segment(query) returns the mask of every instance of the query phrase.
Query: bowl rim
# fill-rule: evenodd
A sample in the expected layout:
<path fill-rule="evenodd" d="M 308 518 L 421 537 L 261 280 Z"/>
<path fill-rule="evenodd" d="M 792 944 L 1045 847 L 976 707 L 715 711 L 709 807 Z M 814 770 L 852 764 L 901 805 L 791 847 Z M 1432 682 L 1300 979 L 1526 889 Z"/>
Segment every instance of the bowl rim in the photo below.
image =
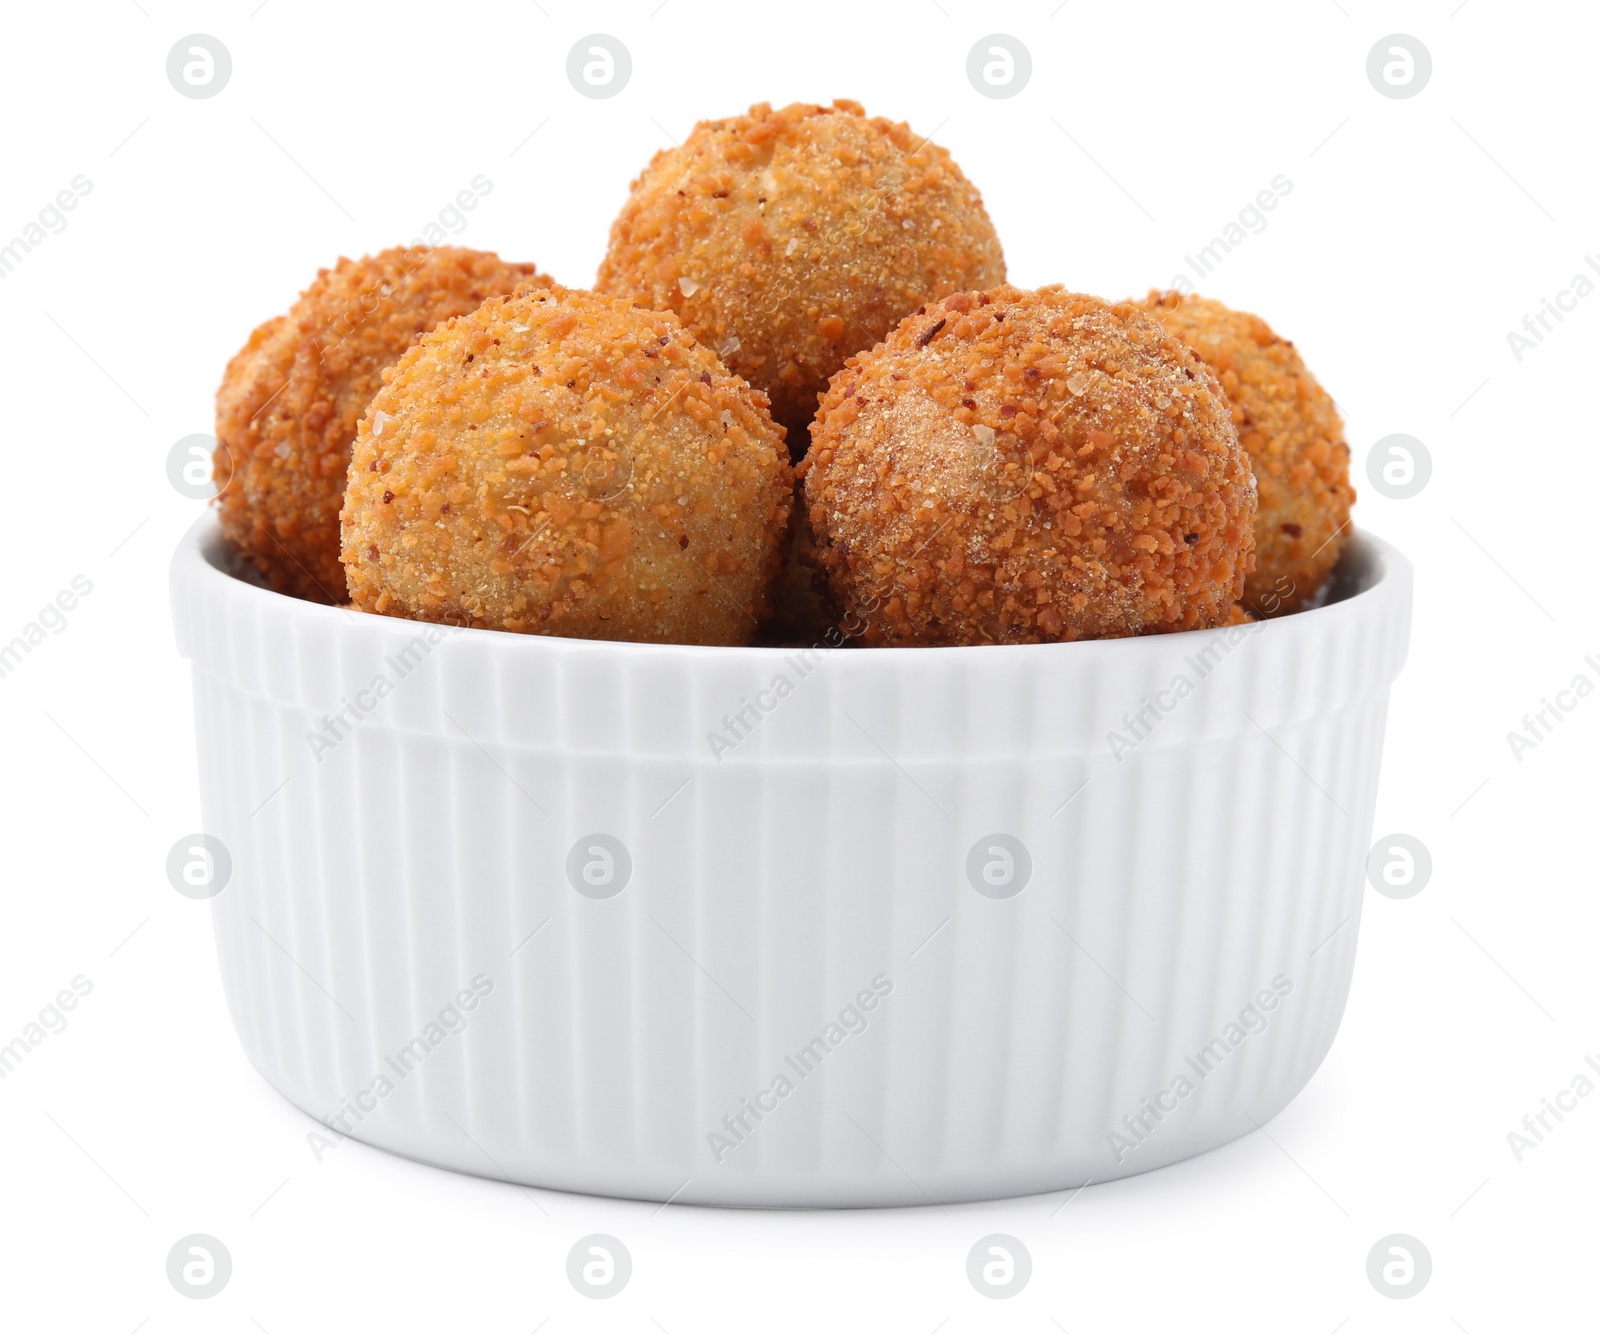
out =
<path fill-rule="evenodd" d="M 947 646 L 873 647 L 847 644 L 724 646 L 594 639 L 513 632 L 386 616 L 345 606 L 317 603 L 278 592 L 226 568 L 228 551 L 215 506 L 211 504 L 186 532 L 174 552 L 170 569 L 172 591 L 204 584 L 260 610 L 315 619 L 342 618 L 347 626 L 353 619 L 367 629 L 399 633 L 418 627 L 440 627 L 452 639 L 514 653 L 611 653 L 619 657 L 700 659 L 709 656 L 728 663 L 741 655 L 757 663 L 778 663 L 795 654 L 847 650 L 852 662 L 952 663 L 981 654 L 990 662 L 1018 655 L 1112 653 L 1133 654 L 1157 644 L 1174 649 L 1232 631 L 1279 636 L 1334 620 L 1361 616 L 1411 583 L 1411 563 L 1397 548 L 1369 531 L 1349 523 L 1349 536 L 1330 580 L 1342 570 L 1355 587 L 1348 593 L 1302 610 L 1256 621 L 1177 632 L 1042 643 Z M 180 646 L 188 641 L 178 614 Z"/>

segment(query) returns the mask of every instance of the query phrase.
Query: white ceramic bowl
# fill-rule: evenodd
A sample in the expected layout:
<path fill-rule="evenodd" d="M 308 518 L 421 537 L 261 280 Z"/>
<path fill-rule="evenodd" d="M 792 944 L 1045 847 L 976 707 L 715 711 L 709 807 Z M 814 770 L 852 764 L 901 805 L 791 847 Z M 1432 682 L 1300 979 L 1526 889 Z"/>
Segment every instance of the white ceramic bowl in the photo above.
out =
<path fill-rule="evenodd" d="M 730 1205 L 911 1205 L 1042 1192 L 1144 1171 L 1215 1147 L 1269 1120 L 1303 1087 L 1333 1042 L 1351 978 L 1389 686 L 1404 661 L 1410 616 L 1410 564 L 1374 537 L 1354 537 L 1327 605 L 1267 623 L 1222 631 L 1044 646 L 810 651 L 644 646 L 435 627 L 298 602 L 238 578 L 209 515 L 184 538 L 171 569 L 179 649 L 192 660 L 204 823 L 232 861 L 213 908 L 224 990 L 249 1060 L 289 1101 L 359 1140 L 441 1166 L 546 1187 L 648 1199 Z"/>

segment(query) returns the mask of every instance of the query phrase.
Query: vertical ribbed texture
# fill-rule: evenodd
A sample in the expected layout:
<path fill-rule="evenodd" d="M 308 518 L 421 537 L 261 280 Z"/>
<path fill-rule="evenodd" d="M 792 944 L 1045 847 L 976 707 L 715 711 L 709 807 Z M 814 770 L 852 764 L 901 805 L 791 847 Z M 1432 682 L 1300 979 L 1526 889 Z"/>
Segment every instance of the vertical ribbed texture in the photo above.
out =
<path fill-rule="evenodd" d="M 470 632 L 443 636 L 401 672 L 394 657 L 424 628 L 295 603 L 239 583 L 210 566 L 202 531 L 174 563 L 174 610 L 194 674 L 205 826 L 230 848 L 235 873 L 213 905 L 225 993 L 249 1059 L 293 1102 L 362 1139 L 433 1163 L 555 1187 L 690 1202 L 756 1204 L 919 1204 L 1040 1191 L 1142 1171 L 1223 1143 L 1273 1116 L 1311 1076 L 1335 1035 L 1351 977 L 1389 682 L 1405 657 L 1410 578 L 1401 558 L 1363 539 L 1370 589 L 1353 600 L 1244 633 L 1203 673 L 1193 660 L 1218 633 L 1018 650 L 831 652 L 803 670 L 781 654 L 590 645 Z M 607 900 L 578 895 L 565 873 L 573 843 L 596 832 L 622 839 L 634 863 L 626 890 Z M 968 850 L 997 832 L 1022 840 L 1032 857 L 1032 880 L 1011 899 L 981 896 L 967 880 Z M 781 676 L 791 689 L 719 759 L 705 735 Z M 1118 758 L 1107 735 L 1181 676 L 1194 688 Z M 308 738 L 349 700 L 365 713 L 317 756 Z M 381 677 L 388 685 L 369 710 L 358 693 Z"/>

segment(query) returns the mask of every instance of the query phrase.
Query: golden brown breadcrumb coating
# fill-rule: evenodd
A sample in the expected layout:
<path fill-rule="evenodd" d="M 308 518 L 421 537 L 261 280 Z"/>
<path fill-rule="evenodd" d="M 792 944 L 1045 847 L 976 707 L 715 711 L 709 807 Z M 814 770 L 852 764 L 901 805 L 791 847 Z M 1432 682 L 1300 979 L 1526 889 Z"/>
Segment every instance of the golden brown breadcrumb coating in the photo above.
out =
<path fill-rule="evenodd" d="M 763 102 L 744 115 L 696 124 L 681 147 L 659 152 L 638 179 L 613 227 L 596 289 L 631 296 L 654 309 L 670 309 L 735 372 L 768 394 L 775 420 L 787 426 L 797 455 L 828 379 L 850 355 L 875 343 L 920 304 L 959 291 L 999 285 L 1006 278 L 1001 248 L 978 192 L 945 150 L 888 119 L 868 118 L 857 103 L 839 99 L 830 107 L 798 103 L 775 111 Z"/>
<path fill-rule="evenodd" d="M 586 638 L 693 644 L 745 644 L 751 639 L 787 533 L 793 482 L 782 430 L 769 419 L 765 397 L 725 370 L 669 313 L 646 311 L 629 301 L 558 287 L 522 289 L 441 326 L 418 342 L 389 373 L 359 427 L 342 517 L 343 555 L 352 601 L 362 610 L 437 622 Z"/>
<path fill-rule="evenodd" d="M 491 253 L 445 247 L 394 248 L 360 260 L 340 259 L 335 268 L 322 270 L 288 313 L 259 326 L 228 366 L 217 395 L 214 467 L 222 532 L 279 591 L 321 602 L 344 603 L 347 589 L 339 559 L 339 517 L 351 447 L 358 421 L 381 382 L 381 375 L 421 333 L 523 283 L 550 283 L 530 265 L 506 263 Z"/>
<path fill-rule="evenodd" d="M 1255 506 L 1254 482 L 1218 383 L 1203 364 L 1138 308 L 1048 287 L 1032 293 L 1008 288 L 955 295 L 904 321 L 882 344 L 849 360 L 824 397 L 802 473 L 820 560 L 846 610 L 863 621 L 868 644 L 945 645 L 1055 641 L 1211 627 L 1227 621 L 1250 567 Z"/>
<path fill-rule="evenodd" d="M 1349 514 L 1356 495 L 1349 476 L 1349 452 L 1337 407 L 1307 369 L 1292 343 L 1279 337 L 1262 319 L 1210 299 L 1152 291 L 1142 305 L 1214 370 L 1232 406 L 1233 420 L 1257 476 L 1256 567 L 1246 583 L 1244 601 L 1260 615 L 1296 610 L 1314 597 L 1338 560 L 1349 534 Z"/>

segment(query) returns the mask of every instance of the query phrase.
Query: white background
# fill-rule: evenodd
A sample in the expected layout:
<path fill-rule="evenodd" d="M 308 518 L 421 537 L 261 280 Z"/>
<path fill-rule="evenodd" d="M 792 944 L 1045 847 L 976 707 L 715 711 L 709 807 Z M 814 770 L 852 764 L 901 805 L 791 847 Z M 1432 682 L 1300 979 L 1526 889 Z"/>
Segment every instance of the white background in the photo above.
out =
<path fill-rule="evenodd" d="M 0 1044 L 80 973 L 94 990 L 0 1085 L 0 1327 L 13 1331 L 481 1332 L 843 1330 L 1511 1332 L 1594 1328 L 1600 1094 L 1586 1100 L 1518 1163 L 1506 1137 L 1600 1052 L 1594 833 L 1597 694 L 1519 762 L 1505 735 L 1600 653 L 1591 555 L 1599 468 L 1593 395 L 1600 295 L 1587 299 L 1519 363 L 1505 336 L 1600 252 L 1593 69 L 1600 17 L 1576 5 L 1278 0 L 1256 3 L 734 3 L 335 5 L 321 0 L 8 4 L 0 53 L 0 241 L 19 230 L 80 172 L 93 190 L 0 284 L 5 416 L 0 642 L 81 573 L 94 590 L 0 686 L 5 829 L 0 958 Z M 1067 1195 L 910 1211 L 736 1213 L 531 1192 L 432 1169 L 348 1141 L 318 1160 L 306 1142 L 313 1125 L 254 1074 L 234 1040 L 218 983 L 207 906 L 175 895 L 163 871 L 168 848 L 199 825 L 188 671 L 174 651 L 164 582 L 167 557 L 200 508 L 169 486 L 163 461 L 180 436 L 210 431 L 214 385 L 253 325 L 286 307 L 323 264 L 412 239 L 479 172 L 494 185 L 457 240 L 587 283 L 632 176 L 696 118 L 840 95 L 936 135 L 983 191 L 1015 281 L 1130 296 L 1170 278 L 1280 172 L 1294 189 L 1202 287 L 1291 336 L 1346 413 L 1363 525 L 1396 543 L 1417 565 L 1415 638 L 1392 701 L 1376 832 L 1408 831 L 1432 850 L 1433 880 L 1413 899 L 1368 898 L 1350 1007 L 1331 1056 L 1303 1094 L 1263 1131 L 1181 1166 Z M 578 1296 L 563 1273 L 568 1247 L 591 1231 L 621 1236 L 635 1260 L 631 1284 L 607 1303 Z M 567 49 L 594 30 L 617 35 L 633 53 L 632 83 L 607 102 L 579 98 L 563 75 Z M 978 1296 L 965 1278 L 967 1249 L 991 1231 L 1021 1237 L 1035 1260 L 1029 1287 L 1004 1303 Z M 1417 435 L 1433 453 L 1433 480 L 1414 500 L 1386 501 L 1365 480 L 1367 450 L 1393 431 Z M 164 1274 L 168 1248 L 193 1231 L 223 1238 L 235 1262 L 229 1287 L 204 1303 L 180 1297 Z M 209 101 L 180 98 L 164 75 L 168 48 L 191 32 L 214 34 L 232 52 L 232 81 Z M 1364 1272 L 1370 1246 L 1394 1231 L 1422 1238 L 1435 1262 L 1428 1288 L 1404 1302 L 1380 1296 Z M 964 77 L 968 49 L 997 30 L 1031 49 L 1033 81 L 1011 100 L 983 99 Z M 1369 48 L 1395 31 L 1427 44 L 1434 75 L 1414 99 L 1381 98 L 1364 73 Z"/>

